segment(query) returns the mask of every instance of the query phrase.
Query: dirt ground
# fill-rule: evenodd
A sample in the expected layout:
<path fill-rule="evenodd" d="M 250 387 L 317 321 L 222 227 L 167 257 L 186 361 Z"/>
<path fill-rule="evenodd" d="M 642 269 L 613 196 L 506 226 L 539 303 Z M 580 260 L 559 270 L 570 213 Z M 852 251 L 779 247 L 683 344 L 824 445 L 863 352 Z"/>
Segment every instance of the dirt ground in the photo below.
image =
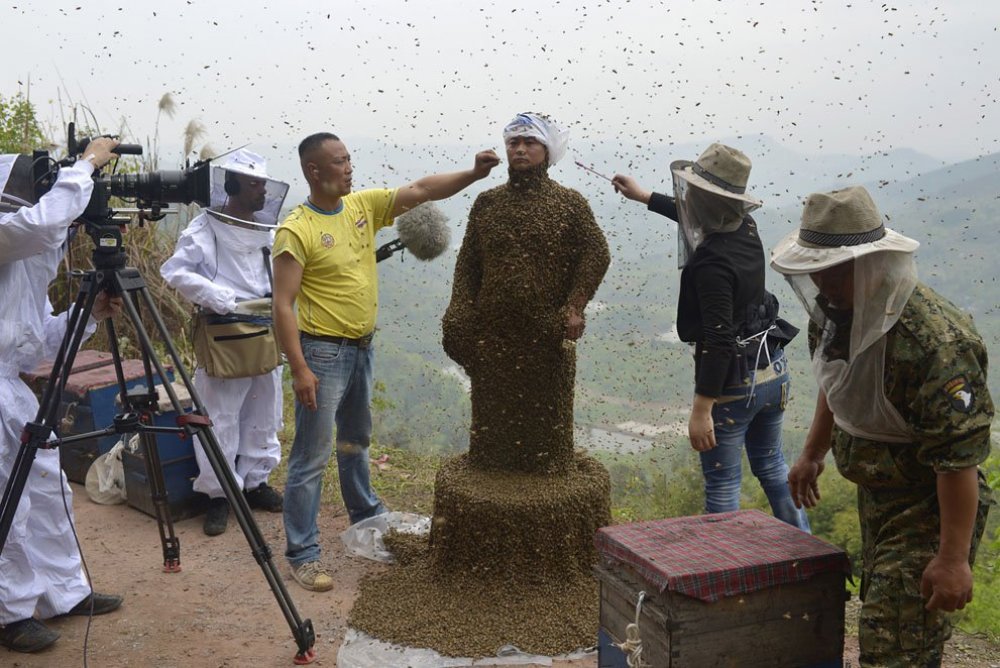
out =
<path fill-rule="evenodd" d="M 126 505 L 100 506 L 90 501 L 81 485 L 73 484 L 75 523 L 96 591 L 124 594 L 125 602 L 121 611 L 95 618 L 85 645 L 86 617 L 66 618 L 49 622 L 62 636 L 52 648 L 34 655 L 19 654 L 0 648 L 0 667 L 25 668 L 77 667 L 86 665 L 98 668 L 212 668 L 253 666 L 259 668 L 290 666 L 297 647 L 283 615 L 232 514 L 228 532 L 212 539 L 202 533 L 202 517 L 175 522 L 175 532 L 180 540 L 182 572 L 168 575 L 161 571 L 162 556 L 156 520 Z M 332 591 L 320 593 L 306 591 L 292 580 L 283 557 L 284 542 L 281 515 L 255 511 L 255 518 L 274 555 L 274 562 L 301 617 L 311 619 L 316 633 L 317 666 L 336 667 L 336 655 L 346 629 L 346 621 L 362 576 L 384 566 L 347 555 L 338 536 L 349 524 L 342 508 L 326 506 L 321 510 L 320 525 L 325 564 L 331 569 L 336 585 Z M 588 668 L 597 664 L 596 660 L 552 663 L 560 668 Z"/>
<path fill-rule="evenodd" d="M 296 647 L 292 635 L 241 531 L 231 516 L 229 531 L 213 539 L 202 534 L 200 517 L 176 522 L 175 529 L 181 544 L 182 573 L 161 573 L 161 550 L 155 520 L 126 505 L 102 506 L 90 502 L 81 486 L 74 485 L 74 510 L 83 551 L 97 590 L 124 594 L 126 600 L 121 611 L 94 619 L 86 642 L 87 619 L 69 618 L 50 622 L 63 636 L 52 648 L 36 655 L 15 654 L 0 648 L 0 666 L 31 668 L 90 666 L 101 668 L 212 668 L 253 666 L 261 668 L 291 666 Z M 320 519 L 325 562 L 332 570 L 336 584 L 330 593 L 306 592 L 291 579 L 281 553 L 284 543 L 280 514 L 254 513 L 263 536 L 275 554 L 274 561 L 301 617 L 312 619 L 316 634 L 317 666 L 336 666 L 336 654 L 345 632 L 346 620 L 362 576 L 382 566 L 346 555 L 338 536 L 348 523 L 341 507 L 324 506 Z M 1000 649 L 979 638 L 961 635 L 951 642 L 945 668 L 1000 668 Z M 552 663 L 556 668 L 597 668 L 597 656 L 584 660 Z M 848 638 L 845 665 L 856 666 L 856 640 Z"/>

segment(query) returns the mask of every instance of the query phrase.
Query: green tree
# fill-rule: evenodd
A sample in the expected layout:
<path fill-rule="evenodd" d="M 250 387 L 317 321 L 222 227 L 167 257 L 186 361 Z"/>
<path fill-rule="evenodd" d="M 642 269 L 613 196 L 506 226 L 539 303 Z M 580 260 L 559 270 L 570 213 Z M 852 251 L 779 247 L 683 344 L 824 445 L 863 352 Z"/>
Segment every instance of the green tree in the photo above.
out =
<path fill-rule="evenodd" d="M 34 107 L 29 100 L 20 93 L 10 97 L 0 96 L 0 153 L 4 154 L 17 153 L 28 153 L 44 144 L 45 139 L 35 113 Z"/>

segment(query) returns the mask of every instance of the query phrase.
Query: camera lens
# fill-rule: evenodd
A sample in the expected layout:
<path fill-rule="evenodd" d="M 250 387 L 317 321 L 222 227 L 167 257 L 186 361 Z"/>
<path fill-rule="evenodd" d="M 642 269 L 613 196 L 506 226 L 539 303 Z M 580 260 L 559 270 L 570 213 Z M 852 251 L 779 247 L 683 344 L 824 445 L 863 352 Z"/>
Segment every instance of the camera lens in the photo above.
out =
<path fill-rule="evenodd" d="M 207 205 L 210 189 L 208 164 L 204 163 L 183 171 L 173 170 L 164 170 L 146 173 L 122 174 L 111 175 L 103 178 L 108 184 L 110 195 L 133 199 L 146 204 L 157 203 L 161 204 L 180 203 L 188 204 L 195 201 Z"/>

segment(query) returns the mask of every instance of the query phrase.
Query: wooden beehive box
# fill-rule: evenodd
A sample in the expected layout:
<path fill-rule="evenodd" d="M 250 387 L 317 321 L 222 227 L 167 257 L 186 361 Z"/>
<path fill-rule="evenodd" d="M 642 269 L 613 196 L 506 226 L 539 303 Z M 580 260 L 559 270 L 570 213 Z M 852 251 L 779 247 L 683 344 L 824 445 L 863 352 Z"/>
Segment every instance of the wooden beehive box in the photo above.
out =
<path fill-rule="evenodd" d="M 639 592 L 645 592 L 638 619 L 643 661 L 653 668 L 735 667 L 746 668 L 839 668 L 842 664 L 844 627 L 845 579 L 849 569 L 845 552 L 757 510 L 727 513 L 645 522 L 600 529 L 596 541 L 602 562 L 594 569 L 601 585 L 600 628 L 617 643 L 626 639 L 626 627 L 635 621 Z M 602 646 L 601 666 L 625 666 L 624 659 L 615 649 Z"/>

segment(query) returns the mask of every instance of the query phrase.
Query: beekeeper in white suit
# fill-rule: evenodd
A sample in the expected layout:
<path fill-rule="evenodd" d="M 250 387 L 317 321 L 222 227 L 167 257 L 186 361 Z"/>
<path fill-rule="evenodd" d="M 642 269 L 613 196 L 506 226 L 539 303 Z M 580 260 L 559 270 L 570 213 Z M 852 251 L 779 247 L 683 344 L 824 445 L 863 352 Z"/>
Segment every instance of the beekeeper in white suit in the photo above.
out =
<path fill-rule="evenodd" d="M 203 318 L 255 312 L 269 324 L 271 287 L 270 272 L 270 249 L 277 219 L 289 186 L 267 176 L 265 158 L 242 148 L 225 156 L 212 170 L 212 206 L 192 220 L 180 236 L 174 253 L 160 269 L 167 283 L 200 308 Z M 284 502 L 280 493 L 268 485 L 268 477 L 280 460 L 280 446 L 277 435 L 282 423 L 281 365 L 253 376 L 237 377 L 217 371 L 200 358 L 193 382 L 210 416 L 220 448 L 252 508 L 280 513 Z M 201 446 L 194 449 L 200 470 L 193 489 L 211 497 L 204 524 L 205 534 L 218 535 L 226 530 L 230 506 Z"/>
<path fill-rule="evenodd" d="M 66 331 L 68 313 L 53 315 L 46 288 L 56 274 L 71 223 L 83 213 L 93 190 L 92 172 L 111 160 L 117 141 L 101 137 L 89 143 L 85 156 L 70 167 L 62 168 L 54 185 L 33 207 L 27 200 L 33 195 L 19 191 L 20 197 L 10 196 L 9 181 L 17 156 L 0 156 L 0 192 L 9 191 L 0 201 L 0 325 L 0 490 L 5 489 L 21 446 L 21 435 L 26 423 L 36 420 L 39 402 L 17 374 L 34 370 L 40 362 L 55 356 Z M 16 508 L 10 532 L 0 554 L 0 645 L 19 652 L 36 652 L 54 643 L 60 635 L 38 620 L 67 615 L 105 614 L 120 607 L 121 597 L 93 592 L 83 572 L 72 525 L 72 492 L 61 470 L 58 449 L 38 449 Z M 122 298 L 101 293 L 95 301 L 87 334 L 94 331 L 95 323 L 120 311 Z"/>

